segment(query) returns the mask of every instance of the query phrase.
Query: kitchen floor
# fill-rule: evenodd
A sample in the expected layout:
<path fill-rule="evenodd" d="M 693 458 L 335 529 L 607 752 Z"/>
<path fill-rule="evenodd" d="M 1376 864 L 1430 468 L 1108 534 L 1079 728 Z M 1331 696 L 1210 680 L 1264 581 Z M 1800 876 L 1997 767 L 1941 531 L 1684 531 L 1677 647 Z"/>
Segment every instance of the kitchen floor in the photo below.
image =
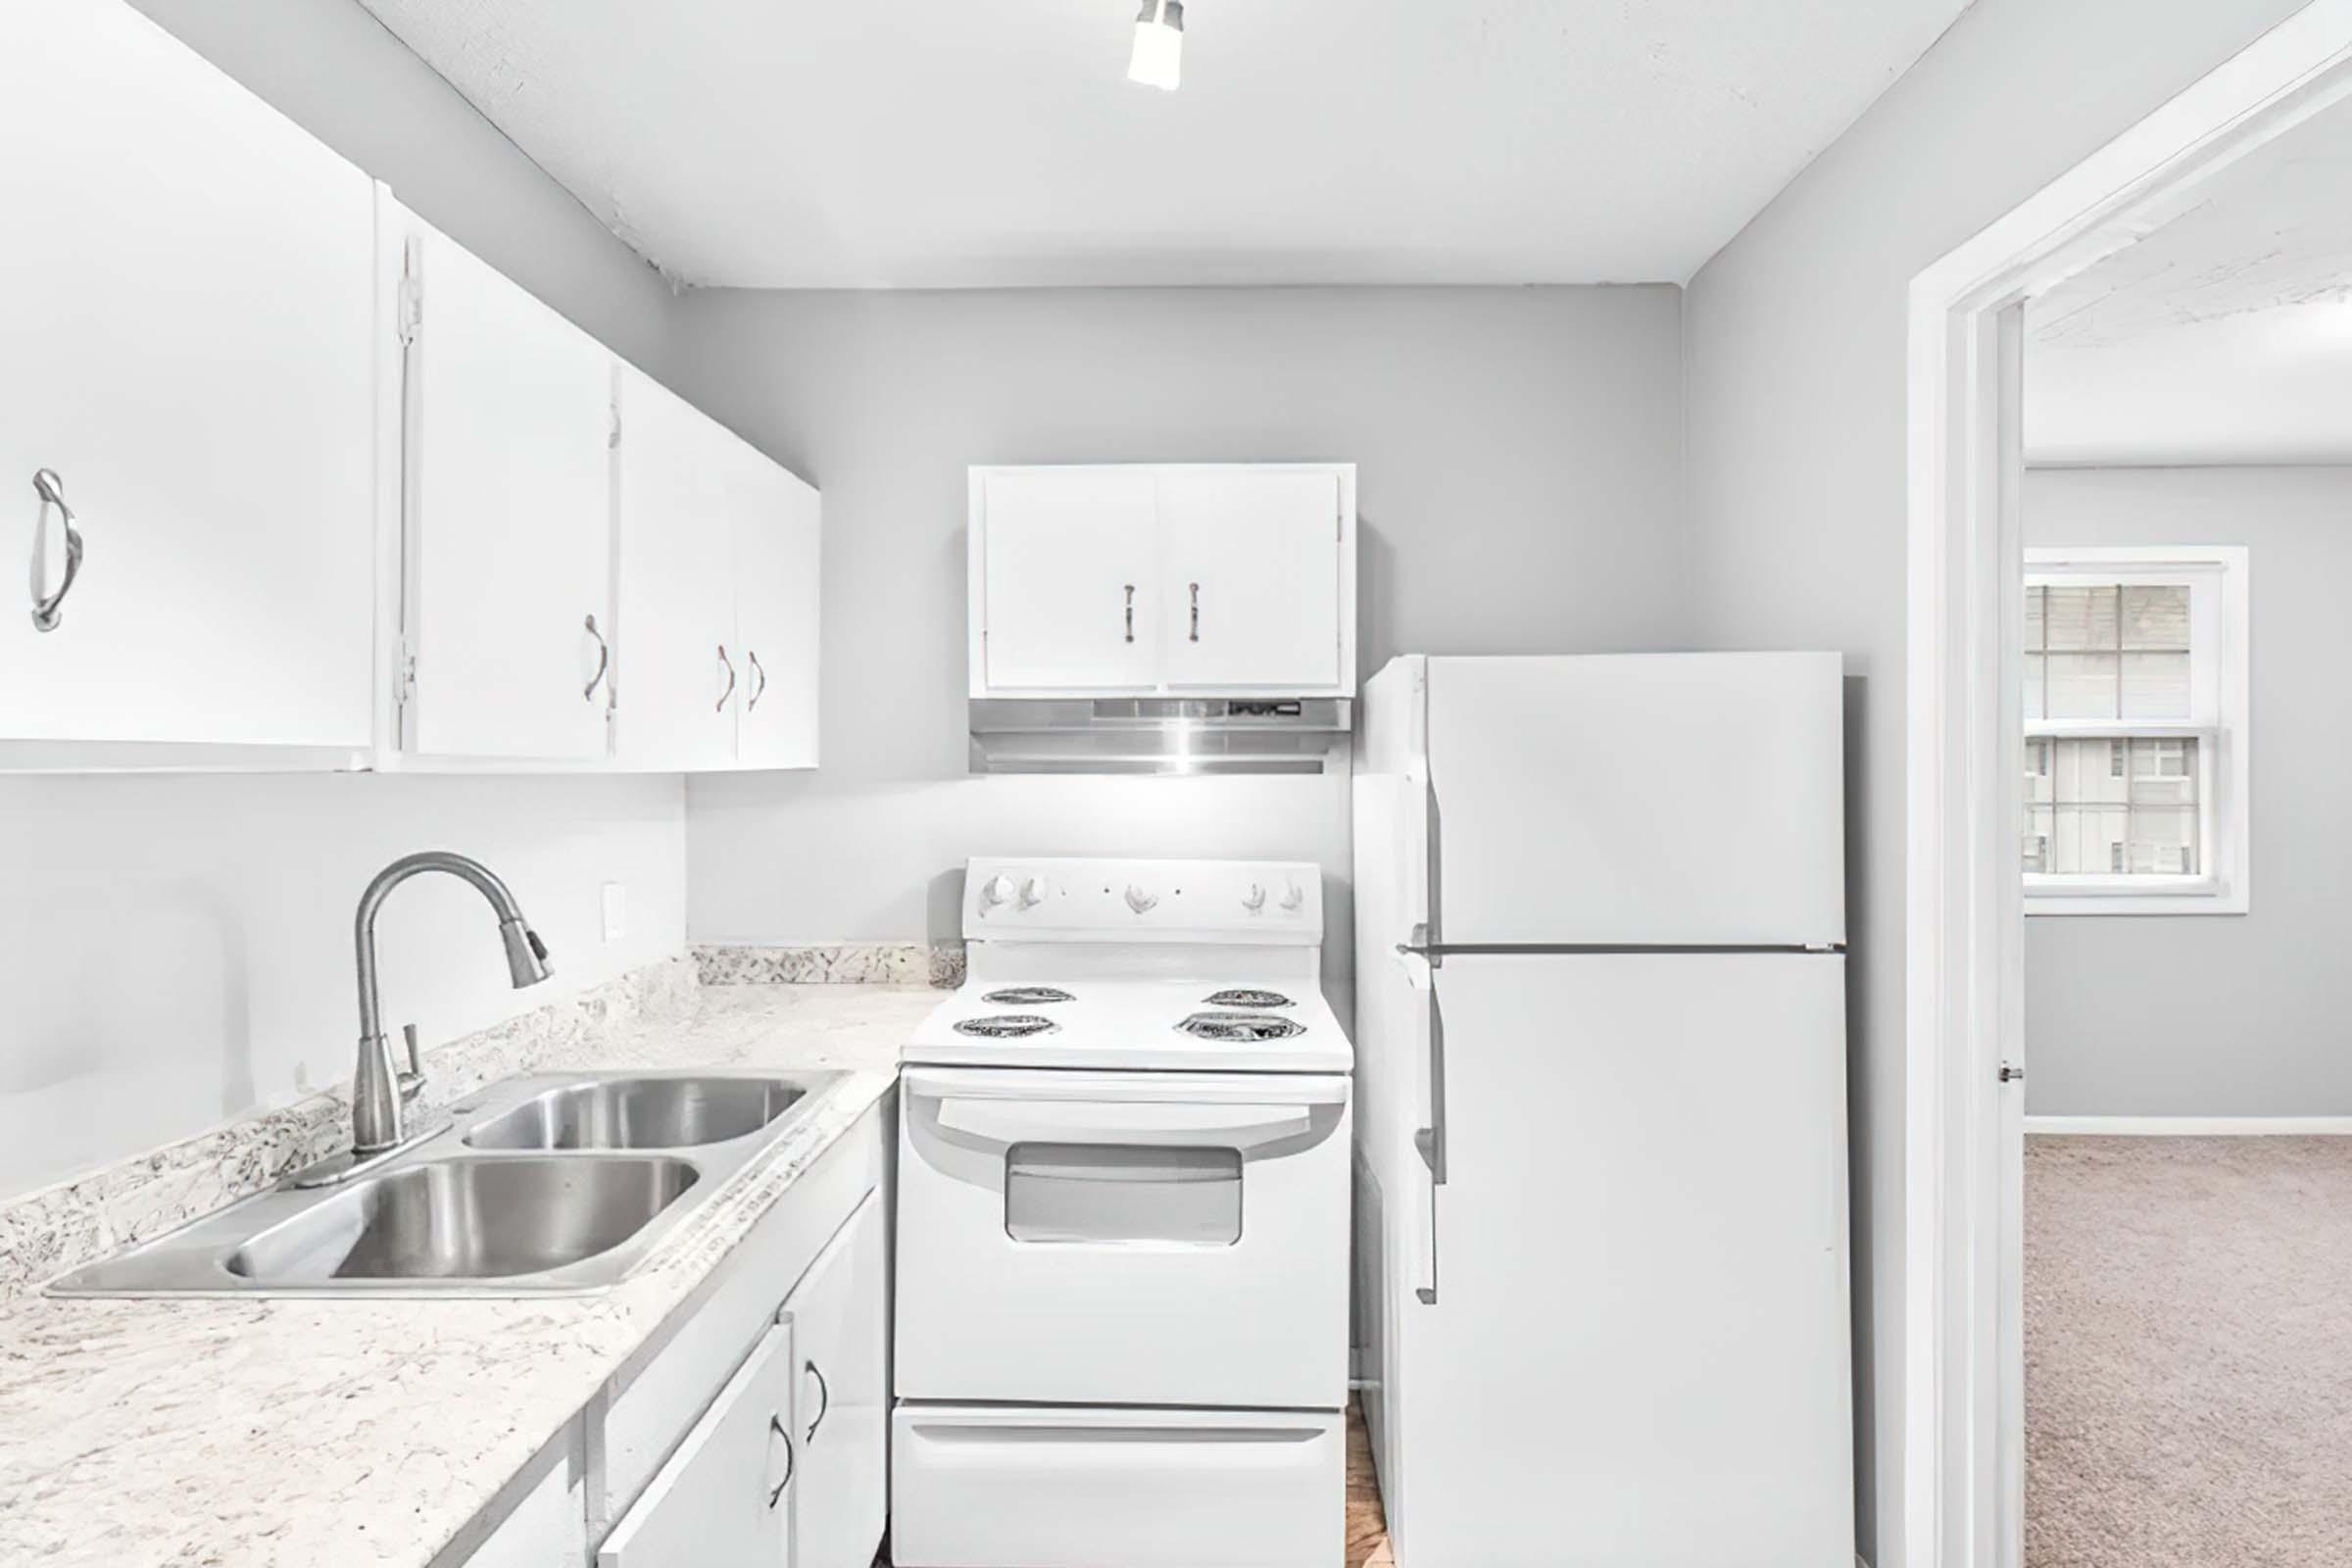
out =
<path fill-rule="evenodd" d="M 2341 1562 L 2352 1534 L 2352 1338 L 2345 1333 L 2344 1282 L 2352 1277 L 2352 1138 L 2033 1137 L 2025 1145 L 2025 1309 L 2028 1568 L 2263 1568 Z"/>

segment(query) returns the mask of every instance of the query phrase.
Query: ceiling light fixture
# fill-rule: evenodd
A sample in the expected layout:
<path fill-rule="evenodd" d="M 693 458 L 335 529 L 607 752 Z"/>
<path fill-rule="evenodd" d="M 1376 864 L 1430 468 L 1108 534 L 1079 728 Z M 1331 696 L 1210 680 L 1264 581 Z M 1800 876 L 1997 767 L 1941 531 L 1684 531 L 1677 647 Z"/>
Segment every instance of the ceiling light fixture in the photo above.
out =
<path fill-rule="evenodd" d="M 1180 0 L 1145 0 L 1136 23 L 1129 75 L 1133 81 L 1170 91 L 1179 87 L 1183 31 L 1184 8 Z"/>

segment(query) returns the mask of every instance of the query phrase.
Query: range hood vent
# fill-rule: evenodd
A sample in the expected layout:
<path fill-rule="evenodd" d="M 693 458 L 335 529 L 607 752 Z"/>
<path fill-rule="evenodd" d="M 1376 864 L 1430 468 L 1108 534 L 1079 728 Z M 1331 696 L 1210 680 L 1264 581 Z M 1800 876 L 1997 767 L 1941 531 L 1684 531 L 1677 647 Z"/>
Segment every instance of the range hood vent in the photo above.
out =
<path fill-rule="evenodd" d="M 1350 732 L 1350 703 L 1346 699 L 974 699 L 970 701 L 970 769 L 975 773 L 1039 773 L 1153 775 L 1319 773 Z"/>

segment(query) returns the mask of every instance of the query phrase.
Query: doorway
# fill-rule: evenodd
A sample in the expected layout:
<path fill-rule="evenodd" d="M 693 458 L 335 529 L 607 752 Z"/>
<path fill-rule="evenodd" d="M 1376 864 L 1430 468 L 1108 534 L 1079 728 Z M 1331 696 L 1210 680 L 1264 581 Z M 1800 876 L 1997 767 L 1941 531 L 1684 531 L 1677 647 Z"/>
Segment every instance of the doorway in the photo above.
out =
<path fill-rule="evenodd" d="M 2025 880 L 2018 858 L 2026 818 L 2025 367 L 2029 305 L 2206 202 L 2232 168 L 2352 96 L 2352 3 L 2318 0 L 1919 276 L 1911 291 L 1910 471 L 1907 1188 L 1905 1468 L 1907 1563 L 1916 1568 L 2023 1564 L 2026 1534 L 2023 1235 L 2027 1073 Z"/>

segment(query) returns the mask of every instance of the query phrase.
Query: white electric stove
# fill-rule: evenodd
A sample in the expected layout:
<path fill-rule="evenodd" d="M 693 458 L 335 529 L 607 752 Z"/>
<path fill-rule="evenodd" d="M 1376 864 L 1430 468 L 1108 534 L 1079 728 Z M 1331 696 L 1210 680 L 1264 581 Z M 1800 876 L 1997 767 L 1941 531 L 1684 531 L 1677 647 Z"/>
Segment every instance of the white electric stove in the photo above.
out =
<path fill-rule="evenodd" d="M 902 1053 L 892 1548 L 900 1568 L 1332 1568 L 1342 1561 L 1350 1169 L 1350 1047 L 1318 989 L 1323 906 L 1316 867 L 1292 863 L 979 858 L 968 865 L 963 914 L 968 979 L 915 1033 Z"/>

